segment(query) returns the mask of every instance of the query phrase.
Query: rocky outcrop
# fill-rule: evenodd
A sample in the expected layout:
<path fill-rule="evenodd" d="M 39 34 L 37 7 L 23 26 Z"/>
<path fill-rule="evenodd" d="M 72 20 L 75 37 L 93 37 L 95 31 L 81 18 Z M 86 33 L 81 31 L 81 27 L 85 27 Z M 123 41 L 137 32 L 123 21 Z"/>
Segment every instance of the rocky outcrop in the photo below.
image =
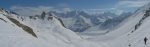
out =
<path fill-rule="evenodd" d="M 15 19 L 10 17 L 7 17 L 8 19 L 19 27 L 20 27 L 25 31 L 33 36 L 37 38 L 37 36 L 33 31 L 33 29 L 21 23 Z"/>

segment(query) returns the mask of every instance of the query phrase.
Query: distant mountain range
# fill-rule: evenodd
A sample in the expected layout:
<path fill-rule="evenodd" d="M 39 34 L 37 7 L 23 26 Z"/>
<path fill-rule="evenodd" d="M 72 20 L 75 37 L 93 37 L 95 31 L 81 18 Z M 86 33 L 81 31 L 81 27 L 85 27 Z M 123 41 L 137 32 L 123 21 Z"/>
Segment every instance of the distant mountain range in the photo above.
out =
<path fill-rule="evenodd" d="M 125 13 L 125 12 L 119 15 L 109 12 L 107 12 L 100 14 L 90 14 L 83 11 L 77 11 L 79 10 L 72 11 L 68 11 L 64 13 L 59 13 L 55 11 L 43 12 L 39 14 L 31 16 L 20 16 L 19 13 L 14 12 L 6 10 L 2 8 L 0 8 L 0 46 L 5 47 L 149 47 L 150 45 L 149 41 L 150 37 L 150 3 L 142 7 L 133 13 Z"/>
<path fill-rule="evenodd" d="M 57 17 L 61 19 L 64 24 L 65 27 L 75 32 L 83 32 L 88 30 L 92 30 L 90 29 L 95 28 L 95 30 L 108 30 L 116 26 L 117 25 L 123 20 L 129 16 L 132 15 L 132 12 L 122 12 L 118 14 L 118 13 L 111 11 L 104 11 L 106 12 L 102 11 L 101 13 L 94 13 L 93 11 L 93 13 L 86 10 L 79 10 L 68 8 L 69 9 L 65 9 L 59 10 L 61 9 L 47 10 L 42 12 L 41 10 L 40 14 L 38 11 L 38 13 L 34 12 L 34 11 L 30 13 L 31 12 L 22 12 L 19 8 L 19 11 L 14 9 L 14 13 L 19 14 L 17 15 L 30 16 L 38 16 L 42 15 L 44 17 L 46 15 L 52 15 Z M 27 14 L 29 13 L 33 15 L 24 15 L 27 13 Z M 25 10 L 24 8 L 23 10 Z M 30 11 L 32 11 L 31 9 Z M 32 14 L 33 13 L 35 14 Z M 43 14 L 44 13 L 46 14 Z"/>
<path fill-rule="evenodd" d="M 71 10 L 73 11 L 68 11 L 63 13 L 62 11 L 62 13 L 55 11 L 50 11 L 45 14 L 46 15 L 51 15 L 56 16 L 60 18 L 64 24 L 66 28 L 70 29 L 76 32 L 84 32 L 85 30 L 89 30 L 91 28 L 97 27 L 98 25 L 98 29 L 102 30 L 106 30 L 114 27 L 117 25 L 126 18 L 130 16 L 132 13 L 128 12 L 125 12 L 119 15 L 116 14 L 111 12 L 106 12 L 99 14 L 90 14 L 84 11 L 80 10 Z"/>

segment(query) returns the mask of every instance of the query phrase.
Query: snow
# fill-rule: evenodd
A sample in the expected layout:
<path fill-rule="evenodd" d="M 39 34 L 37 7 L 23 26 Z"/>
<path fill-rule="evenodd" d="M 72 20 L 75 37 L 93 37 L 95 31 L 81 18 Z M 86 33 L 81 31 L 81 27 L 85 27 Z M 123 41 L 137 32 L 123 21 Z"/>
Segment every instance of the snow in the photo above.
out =
<path fill-rule="evenodd" d="M 145 13 L 145 11 L 149 8 L 145 6 L 144 6 L 134 14 L 122 22 L 117 26 L 110 30 L 98 30 L 98 27 L 95 27 L 89 30 L 87 30 L 87 32 L 80 33 L 76 33 L 72 31 L 71 30 L 64 27 L 61 23 L 56 17 L 52 16 L 53 18 L 54 19 L 47 20 L 47 17 L 44 18 L 46 19 L 41 19 L 39 18 L 35 19 L 31 19 L 28 17 L 24 16 L 20 16 L 13 14 L 10 13 L 3 10 L 4 11 L 0 11 L 0 26 L 0 46 L 5 47 L 150 47 L 150 31 L 149 33 L 150 29 L 149 30 L 150 26 L 150 17 L 146 17 L 146 19 L 144 19 L 142 23 L 138 28 L 137 30 L 134 30 L 136 24 L 141 20 Z M 33 29 L 33 31 L 37 36 L 37 38 L 36 38 L 30 34 L 26 32 L 20 27 L 18 26 L 10 20 L 9 21 L 8 17 L 14 18 L 15 19 L 21 23 L 27 26 L 28 26 Z M 144 38 L 146 37 L 148 38 L 147 45 L 144 44 Z M 69 22 L 64 22 L 70 24 L 74 21 L 67 21 Z M 88 20 L 86 18 L 82 17 L 84 20 Z M 109 32 L 105 33 L 106 31 L 110 31 Z M 97 29 L 94 31 L 92 30 Z M 23 20 L 21 19 L 22 17 L 23 19 Z M 1 20 L 1 19 L 5 19 L 3 20 Z M 89 23 L 89 21 L 86 22 Z M 105 34 L 100 34 L 103 33 Z M 68 20 L 67 18 L 66 20 Z M 73 20 L 72 18 L 71 20 Z M 132 32 L 133 31 L 135 32 Z"/>
<path fill-rule="evenodd" d="M 70 18 L 61 18 L 66 27 L 69 28 L 70 27 L 75 23 L 76 19 Z"/>
<path fill-rule="evenodd" d="M 22 21 L 20 17 L 18 18 L 17 19 L 17 15 L 11 14 L 5 14 L 8 15 L 10 17 L 11 17 L 17 20 L 21 23 L 32 28 L 34 32 L 37 36 L 37 38 L 36 38 L 30 34 L 26 32 L 21 28 L 16 25 L 7 18 L 8 17 L 2 14 L 4 13 L 1 13 L 0 16 L 0 18 L 2 18 L 8 22 L 5 22 L 1 20 L 0 21 L 0 46 L 7 47 L 91 47 L 93 46 L 98 47 L 102 45 L 100 45 L 90 41 L 88 41 L 82 38 L 74 32 L 70 30 L 65 28 L 61 25 L 59 20 L 57 20 L 54 16 L 52 20 L 48 20 L 44 19 L 44 20 L 39 19 L 35 20 L 34 19 L 30 19 L 27 17 L 21 17 L 25 20 Z"/>
<path fill-rule="evenodd" d="M 82 16 L 80 16 L 84 21 L 84 22 L 89 24 L 90 26 L 94 26 L 93 25 L 90 19 L 86 18 Z"/>
<path fill-rule="evenodd" d="M 132 16 L 131 16 L 125 20 L 116 27 L 110 30 L 110 32 L 103 35 L 99 34 L 96 33 L 98 32 L 89 32 L 86 34 L 87 33 L 82 34 L 82 33 L 78 35 L 80 35 L 84 38 L 88 39 L 90 41 L 94 41 L 92 42 L 103 44 L 107 46 L 105 47 L 150 47 L 150 42 L 148 39 L 147 45 L 144 44 L 144 38 L 147 37 L 149 39 L 150 39 L 149 33 L 150 29 L 149 30 L 150 26 L 150 23 L 149 25 L 150 21 L 149 22 L 150 18 L 150 17 L 148 17 L 145 19 L 144 20 L 140 26 L 137 30 L 134 30 L 136 24 L 141 20 L 145 13 L 145 10 L 147 10 L 147 8 L 143 8 L 139 10 Z M 93 35 L 88 35 L 90 34 L 95 34 Z M 132 32 L 133 31 L 135 32 Z M 95 35 L 96 34 L 98 35 Z"/>

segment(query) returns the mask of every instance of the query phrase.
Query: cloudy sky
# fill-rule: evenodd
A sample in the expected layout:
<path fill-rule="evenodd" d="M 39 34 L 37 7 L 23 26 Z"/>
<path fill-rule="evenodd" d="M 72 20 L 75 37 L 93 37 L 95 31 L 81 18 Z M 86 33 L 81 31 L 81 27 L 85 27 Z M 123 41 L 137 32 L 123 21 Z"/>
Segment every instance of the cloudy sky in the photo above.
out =
<path fill-rule="evenodd" d="M 115 0 L 0 0 L 0 4 L 2 7 L 6 7 L 7 8 L 13 6 L 42 6 L 40 5 L 44 6 L 48 6 L 59 7 L 68 7 L 80 9 L 85 9 L 89 8 L 87 9 L 92 8 L 92 9 L 95 8 L 106 8 L 111 7 L 117 3 L 119 1 Z"/>
<path fill-rule="evenodd" d="M 120 12 L 120 13 L 125 11 L 128 12 L 134 11 L 138 8 L 148 3 L 150 1 L 148 0 L 0 0 L 0 7 L 7 9 L 19 11 L 20 10 L 26 9 L 26 10 L 23 11 L 28 12 L 27 9 L 30 10 L 31 12 L 31 10 L 38 11 L 42 10 L 43 11 L 50 10 L 54 10 L 54 8 L 60 9 L 64 8 L 63 9 L 65 8 L 65 10 L 69 10 L 70 8 L 73 9 L 78 9 L 87 10 L 91 12 L 95 12 L 106 11 L 111 11 Z"/>

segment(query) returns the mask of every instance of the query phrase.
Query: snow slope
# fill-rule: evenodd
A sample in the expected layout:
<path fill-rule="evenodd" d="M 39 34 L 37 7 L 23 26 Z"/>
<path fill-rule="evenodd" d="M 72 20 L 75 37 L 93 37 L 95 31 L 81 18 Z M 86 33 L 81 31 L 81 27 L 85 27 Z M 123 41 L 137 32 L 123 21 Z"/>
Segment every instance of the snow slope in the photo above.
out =
<path fill-rule="evenodd" d="M 77 34 L 69 29 L 65 28 L 66 27 L 62 25 L 65 24 L 60 21 L 62 20 L 55 16 L 44 15 L 44 17 L 40 16 L 31 17 L 23 16 L 19 16 L 9 11 L 3 10 L 5 9 L 0 9 L 0 46 L 5 47 L 150 47 L 150 40 L 149 42 L 150 36 L 150 28 L 150 20 L 150 9 L 149 9 L 150 4 L 146 5 L 140 9 L 136 11 L 133 15 L 123 21 L 117 26 L 111 29 L 112 30 L 107 30 L 110 31 L 104 34 L 101 34 L 101 32 L 97 32 L 102 30 L 97 30 L 94 32 L 81 33 L 77 33 Z M 148 38 L 147 45 L 144 44 L 144 38 L 146 37 Z M 81 17 L 84 19 L 86 18 Z M 69 20 L 68 24 L 70 22 Z"/>
<path fill-rule="evenodd" d="M 149 25 L 150 21 L 149 22 L 150 18 L 149 16 L 150 12 L 150 6 L 149 6 L 150 4 L 148 4 L 142 7 L 137 11 L 136 12 L 136 13 L 132 15 L 134 16 L 131 16 L 125 20 L 120 24 L 116 27 L 113 28 L 115 29 L 109 30 L 111 31 L 106 34 L 102 35 L 98 33 L 94 33 L 96 32 L 92 33 L 93 32 L 88 33 L 81 33 L 80 35 L 85 38 L 86 38 L 91 41 L 99 43 L 103 43 L 103 44 L 107 46 L 105 47 L 150 47 L 150 40 L 149 42 L 150 36 L 150 31 L 149 33 L 150 29 L 149 30 L 150 26 L 150 23 Z M 144 39 L 145 37 L 148 38 L 147 45 L 144 44 Z"/>
<path fill-rule="evenodd" d="M 0 30 L 0 46 L 5 47 L 91 47 L 93 46 L 98 47 L 102 45 L 100 45 L 95 43 L 81 38 L 81 37 L 72 31 L 68 29 L 64 28 L 60 22 L 56 17 L 52 17 L 52 19 L 46 19 L 49 17 L 45 17 L 45 19 L 43 19 L 43 20 L 39 18 L 35 19 L 31 19 L 28 17 L 23 17 L 13 14 L 8 11 L 0 9 L 1 10 L 3 11 L 0 11 L 0 27 L 1 25 Z M 32 30 L 28 30 L 30 27 Z M 33 33 L 37 36 L 32 35 Z M 11 18 L 13 19 L 8 19 Z M 30 32 L 32 31 L 32 33 Z M 16 22 L 17 21 L 19 22 Z M 25 26 L 22 26 L 23 25 Z"/>

